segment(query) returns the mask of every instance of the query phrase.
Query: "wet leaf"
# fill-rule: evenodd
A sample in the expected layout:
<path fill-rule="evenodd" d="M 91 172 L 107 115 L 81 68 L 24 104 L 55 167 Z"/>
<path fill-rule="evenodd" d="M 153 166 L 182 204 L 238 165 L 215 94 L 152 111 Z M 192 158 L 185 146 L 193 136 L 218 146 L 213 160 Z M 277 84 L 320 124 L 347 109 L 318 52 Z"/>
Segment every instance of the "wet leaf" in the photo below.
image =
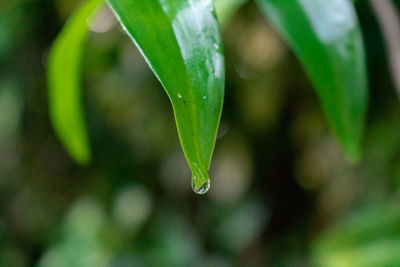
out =
<path fill-rule="evenodd" d="M 256 0 L 262 11 L 281 34 L 298 56 L 315 87 L 330 125 L 347 155 L 350 159 L 355 160 L 359 159 L 367 102 L 367 81 L 365 55 L 359 23 L 352 3 L 347 0 Z"/>
<path fill-rule="evenodd" d="M 220 34 L 212 0 L 109 0 L 109 3 L 128 34 L 140 50 L 167 93 L 173 106 L 178 131 L 183 150 L 193 174 L 193 180 L 194 190 L 200 193 L 205 193 L 209 177 L 208 172 L 215 143 L 217 130 L 222 109 L 224 90 L 224 62 Z"/>

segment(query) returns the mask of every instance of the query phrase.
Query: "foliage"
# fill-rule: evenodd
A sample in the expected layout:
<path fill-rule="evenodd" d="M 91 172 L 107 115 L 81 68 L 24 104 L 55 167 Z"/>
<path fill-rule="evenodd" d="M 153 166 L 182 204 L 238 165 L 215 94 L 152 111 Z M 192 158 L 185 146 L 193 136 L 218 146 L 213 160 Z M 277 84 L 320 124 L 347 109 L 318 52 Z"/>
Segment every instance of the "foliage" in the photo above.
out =
<path fill-rule="evenodd" d="M 173 105 L 179 135 L 183 150 L 193 174 L 192 182 L 195 191 L 205 193 L 208 189 L 209 178 L 208 174 L 223 102 L 224 70 L 221 40 L 211 0 L 181 1 L 139 1 L 111 0 L 110 4 L 123 26 L 140 50 L 153 71 L 163 85 Z M 300 1 L 291 2 L 267 0 L 258 2 L 261 8 L 293 48 L 302 61 L 316 88 L 326 114 L 333 129 L 349 158 L 355 160 L 359 159 L 367 98 L 367 89 L 365 57 L 359 24 L 351 3 L 346 0 L 331 0 L 322 4 L 317 1 L 309 2 Z M 86 162 L 88 158 L 88 147 L 77 97 L 70 99 L 62 96 L 67 92 L 75 92 L 74 96 L 79 96 L 79 85 L 76 81 L 78 68 L 71 68 L 70 73 L 72 83 L 67 91 L 55 83 L 65 84 L 61 78 L 68 69 L 54 68 L 56 59 L 60 66 L 64 53 L 59 48 L 57 59 L 51 57 L 49 67 L 51 76 L 50 92 L 62 92 L 51 94 L 52 107 L 62 107 L 56 99 L 63 99 L 65 105 L 73 109 L 52 108 L 53 123 L 58 130 L 58 134 L 78 162 Z M 223 2 L 219 4 L 224 20 L 242 1 L 237 1 L 230 5 Z M 75 30 L 86 32 L 86 25 L 81 22 L 82 27 Z M 82 38 L 76 41 L 76 46 L 80 47 Z M 76 35 L 70 30 L 70 36 Z M 64 47 L 70 46 L 67 42 Z M 80 50 L 74 53 L 78 55 Z"/>
<path fill-rule="evenodd" d="M 80 73 L 81 68 L 80 63 L 88 32 L 88 24 L 90 19 L 99 7 L 102 2 L 101 0 L 93 0 L 86 2 L 70 20 L 61 33 L 55 42 L 49 55 L 48 77 L 50 109 L 54 127 L 64 145 L 74 159 L 81 164 L 87 164 L 91 158 L 86 130 L 85 121 L 83 117 L 83 109 L 81 106 Z"/>
<path fill-rule="evenodd" d="M 170 102 L 142 55 L 118 24 L 115 16 L 105 4 L 88 24 L 80 25 L 87 32 L 81 42 L 86 42 L 79 59 L 79 88 L 84 99 L 77 99 L 85 115 L 92 154 L 91 162 L 83 168 L 76 165 L 66 153 L 71 154 L 55 129 L 48 111 L 48 62 L 51 48 L 59 33 L 65 33 L 77 9 L 88 2 L 52 0 L 0 2 L 0 266 L 34 266 L 191 266 L 397 266 L 400 233 L 398 208 L 400 179 L 399 157 L 400 109 L 384 53 L 386 45 L 368 1 L 354 1 L 368 59 L 369 107 L 362 144 L 363 156 L 358 163 L 348 163 L 331 133 L 317 94 L 312 89 L 314 83 L 298 53 L 269 17 L 265 18 L 256 1 L 215 2 L 218 19 L 225 19 L 221 28 L 226 67 L 226 94 L 210 174 L 213 186 L 206 196 L 199 197 L 191 192 L 188 182 L 190 171 L 180 148 Z M 63 56 L 72 58 L 75 50 L 67 49 Z"/>
<path fill-rule="evenodd" d="M 365 54 L 360 28 L 353 6 L 346 0 L 324 1 L 287 1 L 259 0 L 258 2 L 262 10 L 288 42 L 299 57 L 314 84 L 330 124 L 348 156 L 356 161 L 360 156 L 360 150 L 367 100 L 367 84 Z"/>
<path fill-rule="evenodd" d="M 157 77 L 165 89 L 173 106 L 178 131 L 183 150 L 193 174 L 192 182 L 194 191 L 205 193 L 208 189 L 209 177 L 208 173 L 222 109 L 224 90 L 224 61 L 218 25 L 212 1 L 197 0 L 191 1 L 182 0 L 158 1 L 151 1 L 111 0 L 109 3 L 127 32 L 134 41 Z"/>

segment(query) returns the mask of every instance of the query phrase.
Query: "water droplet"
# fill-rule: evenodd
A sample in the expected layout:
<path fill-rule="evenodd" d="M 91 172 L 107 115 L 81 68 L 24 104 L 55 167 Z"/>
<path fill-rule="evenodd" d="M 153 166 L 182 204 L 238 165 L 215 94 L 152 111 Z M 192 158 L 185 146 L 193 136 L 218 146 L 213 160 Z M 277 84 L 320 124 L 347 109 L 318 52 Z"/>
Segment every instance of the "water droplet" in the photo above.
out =
<path fill-rule="evenodd" d="M 210 179 L 207 180 L 204 184 L 199 187 L 196 188 L 195 179 L 196 178 L 192 178 L 192 187 L 193 191 L 197 194 L 202 195 L 206 193 L 207 193 L 210 188 Z"/>
<path fill-rule="evenodd" d="M 203 99 L 206 100 L 207 98 L 207 96 L 203 96 Z"/>
<path fill-rule="evenodd" d="M 182 95 L 180 94 L 176 95 L 179 97 L 177 98 L 182 98 Z"/>
<path fill-rule="evenodd" d="M 219 44 L 215 43 L 213 44 L 214 48 L 218 50 L 220 48 Z"/>

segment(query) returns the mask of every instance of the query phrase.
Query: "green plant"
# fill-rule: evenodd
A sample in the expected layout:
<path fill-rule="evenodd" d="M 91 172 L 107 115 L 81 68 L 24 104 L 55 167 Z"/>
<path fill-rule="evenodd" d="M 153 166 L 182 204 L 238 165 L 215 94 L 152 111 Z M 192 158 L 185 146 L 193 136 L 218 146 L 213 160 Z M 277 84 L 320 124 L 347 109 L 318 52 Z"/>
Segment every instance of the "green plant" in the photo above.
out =
<path fill-rule="evenodd" d="M 192 185 L 194 191 L 201 194 L 209 189 L 209 169 L 222 109 L 224 93 L 224 58 L 219 27 L 213 0 L 107 0 L 125 30 L 139 49 L 168 94 L 173 107 L 179 136 L 183 150 L 193 174 Z M 262 12 L 287 42 L 301 61 L 316 90 L 329 123 L 338 140 L 349 159 L 355 161 L 360 158 L 363 130 L 368 99 L 366 62 L 360 26 L 352 1 L 347 0 L 256 0 Z M 87 0 L 70 19 L 55 42 L 50 52 L 48 70 L 50 109 L 53 125 L 58 136 L 66 149 L 76 162 L 83 165 L 88 163 L 91 157 L 81 104 L 80 75 L 80 60 L 88 30 L 86 21 L 94 17 L 103 0 Z M 216 0 L 217 11 L 224 25 L 237 8 L 248 1 L 242 0 L 231 1 L 223 0 Z"/>
<path fill-rule="evenodd" d="M 397 206 L 398 200 L 398 196 L 380 203 L 370 205 L 341 220 L 337 223 L 329 228 L 321 235 L 317 239 L 313 248 L 313 256 L 316 266 L 325 266 L 329 267 L 342 266 L 397 266 L 400 261 L 400 256 L 398 252 L 400 248 L 400 240 L 398 236 L 400 216 Z"/>

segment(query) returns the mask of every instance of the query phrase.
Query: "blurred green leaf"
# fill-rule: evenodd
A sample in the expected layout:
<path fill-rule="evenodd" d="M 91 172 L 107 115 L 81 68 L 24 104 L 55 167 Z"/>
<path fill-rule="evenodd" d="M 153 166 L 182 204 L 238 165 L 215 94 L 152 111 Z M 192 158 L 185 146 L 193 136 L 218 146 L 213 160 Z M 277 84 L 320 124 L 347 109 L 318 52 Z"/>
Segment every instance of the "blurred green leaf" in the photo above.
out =
<path fill-rule="evenodd" d="M 398 198 L 394 198 L 386 202 L 373 205 L 359 211 L 350 217 L 345 219 L 321 235 L 315 242 L 313 250 L 313 257 L 317 266 L 358 266 L 362 267 L 369 266 L 396 266 L 400 261 L 400 255 L 398 252 L 400 248 L 400 239 L 398 238 L 400 233 L 400 212 L 398 208 Z"/>
<path fill-rule="evenodd" d="M 89 144 L 83 112 L 81 94 L 80 78 L 81 76 L 81 60 L 85 42 L 88 34 L 88 24 L 103 0 L 87 0 L 80 8 L 69 20 L 54 43 L 49 54 L 48 69 L 48 78 L 50 109 L 51 120 L 56 133 L 67 150 L 77 163 L 82 164 L 87 164 L 91 159 Z"/>
<path fill-rule="evenodd" d="M 345 0 L 257 0 L 260 8 L 286 40 L 300 59 L 315 87 L 331 127 L 336 135 L 348 157 L 353 160 L 357 160 L 360 156 L 361 145 L 367 102 L 367 83 L 366 66 L 363 42 L 357 17 L 352 2 Z"/>
<path fill-rule="evenodd" d="M 322 235 L 317 241 L 316 246 L 319 251 L 329 253 L 335 250 L 357 246 L 383 236 L 389 237 L 400 233 L 400 212 L 398 208 L 398 199 L 394 199 L 385 203 L 375 204 L 364 209 L 345 219 Z M 381 214 L 378 217 L 377 214 Z"/>
<path fill-rule="evenodd" d="M 172 103 L 180 139 L 184 153 L 192 170 L 195 189 L 199 190 L 209 179 L 208 171 L 210 164 L 222 108 L 224 92 L 224 61 L 220 35 L 214 8 L 211 0 L 115 0 L 109 0 L 110 4 L 123 26 L 140 50 L 153 71 L 164 87 Z"/>
<path fill-rule="evenodd" d="M 241 6 L 247 2 L 249 1 L 247 0 L 215 0 L 214 3 L 215 3 L 215 7 L 218 17 L 220 24 L 223 27 L 227 25 L 234 14 Z"/>
<path fill-rule="evenodd" d="M 345 250 L 336 251 L 325 255 L 325 257 L 319 258 L 316 262 L 316 266 L 327 267 L 365 267 L 388 266 L 399 266 L 400 258 L 400 239 L 396 238 L 392 238 L 366 244 L 356 248 L 349 248 Z"/>

